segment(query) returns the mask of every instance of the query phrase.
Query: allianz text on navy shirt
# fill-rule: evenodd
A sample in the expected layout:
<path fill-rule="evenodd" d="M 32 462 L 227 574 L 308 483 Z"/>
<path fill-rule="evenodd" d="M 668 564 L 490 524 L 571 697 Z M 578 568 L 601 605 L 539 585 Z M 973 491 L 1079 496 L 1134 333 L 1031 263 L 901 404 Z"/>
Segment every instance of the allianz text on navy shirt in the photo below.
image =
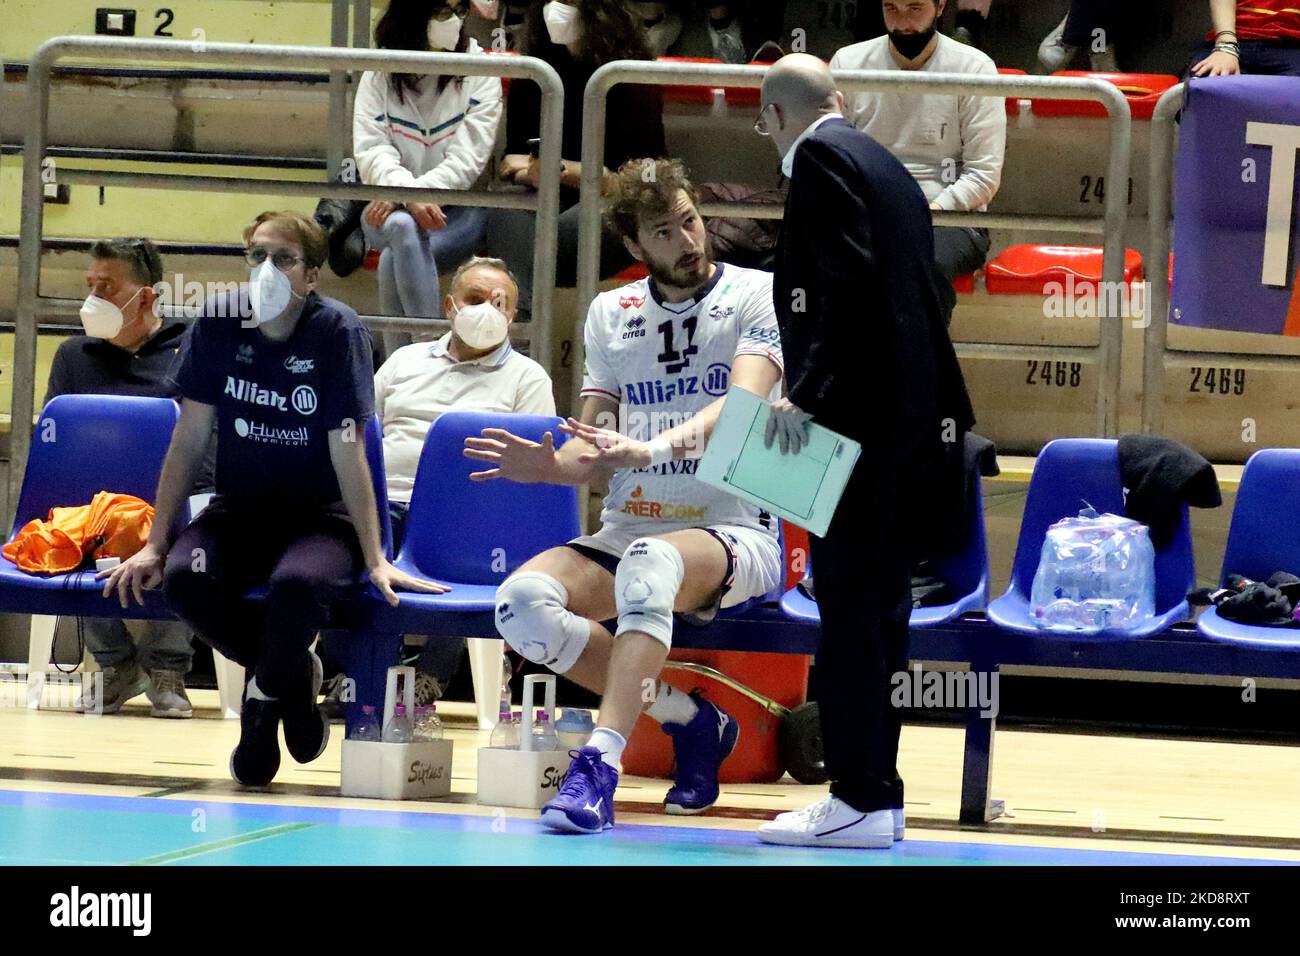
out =
<path fill-rule="evenodd" d="M 373 412 L 374 391 L 371 339 L 352 309 L 337 300 L 310 292 L 293 334 L 285 342 L 272 341 L 257 328 L 245 327 L 239 316 L 248 314 L 245 296 L 233 292 L 209 301 L 192 329 L 191 340 L 175 375 L 182 397 L 216 407 L 218 437 L 215 491 L 227 502 L 260 508 L 346 512 L 327 445 L 330 430 L 352 427 L 357 441 L 364 441 L 366 423 Z"/>

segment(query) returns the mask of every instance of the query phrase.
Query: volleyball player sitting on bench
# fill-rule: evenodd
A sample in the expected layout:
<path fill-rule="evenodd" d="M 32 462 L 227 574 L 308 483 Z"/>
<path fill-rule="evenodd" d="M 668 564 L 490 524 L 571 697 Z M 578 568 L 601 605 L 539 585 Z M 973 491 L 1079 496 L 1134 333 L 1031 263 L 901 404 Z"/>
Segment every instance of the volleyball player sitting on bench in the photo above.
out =
<path fill-rule="evenodd" d="M 674 740 L 677 779 L 664 800 L 669 813 L 699 813 L 718 799 L 717 770 L 736 745 L 739 728 L 716 704 L 656 682 L 671 646 L 675 611 L 709 619 L 717 610 L 769 592 L 783 576 L 777 524 L 771 515 L 696 480 L 695 467 L 720 412 L 728 384 L 771 398 L 782 377 L 780 341 L 771 296 L 772 274 L 713 262 L 691 184 L 679 160 L 630 160 L 616 174 L 609 220 L 631 254 L 646 265 L 651 277 L 599 295 L 589 309 L 584 338 L 587 354 L 581 419 L 561 427 L 573 437 L 557 451 L 549 434 L 540 445 L 494 428 L 466 441 L 466 455 L 494 466 L 474 477 L 579 485 L 610 478 L 600 531 L 540 554 L 504 581 L 497 591 L 496 620 L 499 633 L 521 655 L 602 694 L 601 724 L 576 754 L 560 791 L 542 810 L 542 823 L 567 832 L 595 833 L 614 825 L 613 797 L 621 754 L 649 695 L 654 697 L 646 711 Z M 618 619 L 614 634 L 600 622 Z M 624 412 L 623 433 L 612 430 Z"/>

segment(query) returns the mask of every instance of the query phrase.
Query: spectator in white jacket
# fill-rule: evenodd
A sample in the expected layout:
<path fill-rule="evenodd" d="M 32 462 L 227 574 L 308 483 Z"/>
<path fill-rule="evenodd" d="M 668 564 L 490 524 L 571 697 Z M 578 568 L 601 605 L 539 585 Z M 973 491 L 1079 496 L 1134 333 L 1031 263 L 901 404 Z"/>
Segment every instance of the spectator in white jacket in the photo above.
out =
<path fill-rule="evenodd" d="M 934 211 L 985 211 L 1000 186 L 1006 143 L 1006 119 L 1004 98 L 937 93 L 923 94 L 853 92 L 845 95 L 845 118 L 890 150 L 916 178 Z M 947 0 L 884 0 L 882 7 L 887 34 L 837 50 L 830 62 L 831 70 L 899 70 L 996 75 L 997 67 L 985 53 L 935 32 Z M 940 292 L 949 319 L 956 300 L 951 285 L 953 278 L 984 266 L 991 243 L 987 229 L 937 226 L 934 231 L 937 268 L 942 277 Z"/>
<path fill-rule="evenodd" d="M 453 189 L 470 189 L 482 178 L 491 158 L 502 109 L 501 83 L 497 77 L 368 73 L 363 74 L 356 93 L 354 113 L 354 151 L 361 179 L 367 185 Z M 484 240 L 487 212 L 485 207 L 439 205 L 420 201 L 397 204 L 378 200 L 367 205 L 361 221 L 369 247 L 382 250 L 379 267 L 380 307 L 389 316 L 440 318 L 439 269 L 454 268 L 479 250 Z M 414 51 L 482 52 L 480 46 L 462 30 L 469 8 L 467 0 L 392 0 L 374 31 L 378 48 Z M 387 354 L 411 340 L 406 334 L 384 334 Z"/>

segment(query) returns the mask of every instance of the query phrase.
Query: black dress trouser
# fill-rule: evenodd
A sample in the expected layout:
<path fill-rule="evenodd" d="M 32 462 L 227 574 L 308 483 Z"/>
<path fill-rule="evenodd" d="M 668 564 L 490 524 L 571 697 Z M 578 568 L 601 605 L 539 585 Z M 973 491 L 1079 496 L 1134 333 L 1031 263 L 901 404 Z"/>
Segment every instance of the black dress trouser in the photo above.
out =
<path fill-rule="evenodd" d="M 816 659 L 817 691 L 825 760 L 833 794 L 861 812 L 903 807 L 903 783 L 896 770 L 902 711 L 891 705 L 892 677 L 907 670 L 911 561 L 906 557 L 901 524 L 878 485 L 867 480 L 872 466 L 862 461 L 855 470 L 825 537 L 811 537 L 811 555 L 822 634 Z"/>

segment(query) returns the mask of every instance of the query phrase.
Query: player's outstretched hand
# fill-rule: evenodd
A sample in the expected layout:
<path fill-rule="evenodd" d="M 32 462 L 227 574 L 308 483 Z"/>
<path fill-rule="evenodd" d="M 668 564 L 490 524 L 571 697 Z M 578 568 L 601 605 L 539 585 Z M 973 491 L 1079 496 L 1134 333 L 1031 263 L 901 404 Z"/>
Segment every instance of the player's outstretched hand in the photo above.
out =
<path fill-rule="evenodd" d="M 652 460 L 652 453 L 648 444 L 628 437 L 614 430 L 599 428 L 570 417 L 560 426 L 561 430 L 594 446 L 596 450 L 582 453 L 578 457 L 579 463 L 603 466 L 615 469 L 648 467 Z"/>
<path fill-rule="evenodd" d="M 480 481 L 503 478 L 525 483 L 546 481 L 554 473 L 555 459 L 554 439 L 551 432 L 547 432 L 540 443 L 525 439 L 499 428 L 482 429 L 481 437 L 466 437 L 464 455 L 469 458 L 485 462 L 493 466 L 487 470 L 470 473 L 471 480 Z"/>

